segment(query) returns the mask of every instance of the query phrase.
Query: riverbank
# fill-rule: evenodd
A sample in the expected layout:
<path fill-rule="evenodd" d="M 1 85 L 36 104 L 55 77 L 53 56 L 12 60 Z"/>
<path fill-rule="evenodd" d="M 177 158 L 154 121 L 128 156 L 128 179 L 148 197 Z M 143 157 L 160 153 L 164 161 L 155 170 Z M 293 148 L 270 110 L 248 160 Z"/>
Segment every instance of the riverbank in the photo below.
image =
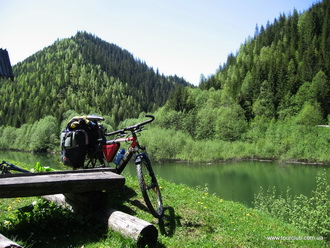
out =
<path fill-rule="evenodd" d="M 144 206 L 136 178 L 127 177 L 126 188 L 118 194 L 110 196 L 107 204 L 117 209 L 129 213 L 153 223 L 159 229 L 159 235 L 157 247 L 289 247 L 325 247 L 326 243 L 320 237 L 305 233 L 292 226 L 258 211 L 247 207 L 241 204 L 224 200 L 208 193 L 206 188 L 193 189 L 183 185 L 176 185 L 160 178 L 160 182 L 165 208 L 165 216 L 162 224 L 150 215 Z M 44 247 L 46 243 L 48 247 L 83 247 L 87 248 L 112 247 L 137 247 L 132 241 L 124 238 L 110 231 L 105 231 L 98 225 L 89 223 L 85 218 L 73 216 L 69 213 L 54 206 L 44 203 L 39 203 L 33 208 L 23 208 L 37 198 L 17 198 L 15 199 L 1 199 L 0 204 L 0 232 L 9 238 L 13 238 L 20 244 L 34 248 Z"/>
<path fill-rule="evenodd" d="M 284 164 L 290 164 L 299 165 L 299 164 L 303 165 L 322 166 L 330 166 L 330 162 L 315 162 L 300 160 L 287 160 L 277 159 L 257 158 L 233 158 L 229 159 L 218 160 L 208 161 L 202 161 L 194 162 L 185 160 L 165 159 L 161 159 L 155 162 L 161 163 L 160 164 L 169 162 L 172 163 L 176 163 L 181 164 L 179 163 L 186 164 L 202 164 L 209 165 L 216 164 L 240 162 L 250 162 L 248 161 L 264 162 Z"/>
<path fill-rule="evenodd" d="M 158 161 L 165 159 L 194 162 L 213 162 L 238 160 L 266 160 L 279 161 L 282 163 L 296 163 L 319 164 L 330 165 L 330 148 L 329 144 L 330 134 L 330 129 L 311 126 L 298 125 L 290 123 L 275 122 L 262 127 L 254 125 L 248 132 L 242 133 L 240 139 L 224 140 L 217 137 L 216 133 L 208 138 L 201 137 L 197 138 L 187 131 L 178 130 L 175 126 L 171 127 L 161 127 L 162 119 L 158 117 L 158 125 L 151 124 L 142 134 L 139 138 L 141 144 L 148 148 L 148 153 L 153 160 Z M 41 128 L 33 128 L 32 124 L 19 128 L 0 126 L 0 149 L 6 149 L 23 151 L 46 151 L 55 153 L 59 153 L 61 148 L 59 143 L 59 127 L 55 128 L 49 118 L 46 117 L 33 125 Z M 120 125 L 125 126 L 131 123 L 139 123 L 140 119 L 135 119 L 128 122 L 124 122 Z"/>
<path fill-rule="evenodd" d="M 167 158 L 154 158 L 153 154 L 149 154 L 150 157 L 154 159 L 152 160 L 157 163 L 162 164 L 170 162 L 171 163 L 194 164 L 198 163 L 199 164 L 211 165 L 212 164 L 218 164 L 232 162 L 256 161 L 259 162 L 276 162 L 282 164 L 297 164 L 317 166 L 330 166 L 330 162 L 324 162 L 310 161 L 302 159 L 290 159 L 286 160 L 278 158 L 251 157 L 251 158 L 247 157 L 241 158 L 242 157 L 232 158 L 220 159 L 216 159 L 209 161 L 210 160 L 195 161 L 179 159 Z M 61 151 L 54 151 L 38 152 L 30 151 L 15 149 L 0 149 L 0 152 L 13 152 L 29 154 L 39 154 L 47 156 L 48 155 L 54 155 L 58 156 L 60 161 Z M 1 157 L 0 160 L 4 160 Z"/>

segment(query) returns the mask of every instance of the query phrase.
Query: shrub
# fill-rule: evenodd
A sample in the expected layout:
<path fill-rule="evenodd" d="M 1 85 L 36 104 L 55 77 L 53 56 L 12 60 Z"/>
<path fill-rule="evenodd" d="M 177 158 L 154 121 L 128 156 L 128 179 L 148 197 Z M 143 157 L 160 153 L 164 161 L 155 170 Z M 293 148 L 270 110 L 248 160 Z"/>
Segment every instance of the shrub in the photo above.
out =
<path fill-rule="evenodd" d="M 327 181 L 327 175 L 325 171 L 316 177 L 317 184 L 316 189 L 312 192 L 312 196 L 308 197 L 304 195 L 291 196 L 289 187 L 285 197 L 281 194 L 276 197 L 276 187 L 270 188 L 265 192 L 262 188 L 260 191 L 255 197 L 254 202 L 255 208 L 290 223 L 311 234 L 319 235 L 323 236 L 326 240 L 330 241 L 330 203 L 329 199 L 330 195 L 330 185 Z"/>

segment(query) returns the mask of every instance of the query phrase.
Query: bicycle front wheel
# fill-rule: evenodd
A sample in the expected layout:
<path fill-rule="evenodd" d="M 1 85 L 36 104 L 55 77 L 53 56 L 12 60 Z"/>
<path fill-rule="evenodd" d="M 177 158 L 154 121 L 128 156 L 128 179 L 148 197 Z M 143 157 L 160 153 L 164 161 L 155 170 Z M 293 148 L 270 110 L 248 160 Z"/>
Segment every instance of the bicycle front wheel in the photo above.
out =
<path fill-rule="evenodd" d="M 149 209 L 151 213 L 154 217 L 158 218 L 162 217 L 163 213 L 163 207 L 161 195 L 158 183 L 155 175 L 151 166 L 150 160 L 144 155 L 139 155 L 140 159 L 136 162 L 137 174 L 141 191 L 146 204 Z"/>

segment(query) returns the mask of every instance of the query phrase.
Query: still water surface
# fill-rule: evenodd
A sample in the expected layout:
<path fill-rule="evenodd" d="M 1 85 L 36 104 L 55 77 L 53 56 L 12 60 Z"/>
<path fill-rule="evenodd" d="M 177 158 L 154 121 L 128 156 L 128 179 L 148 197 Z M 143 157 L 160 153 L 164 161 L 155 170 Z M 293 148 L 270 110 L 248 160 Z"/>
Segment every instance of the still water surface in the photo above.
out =
<path fill-rule="evenodd" d="M 207 186 L 209 193 L 214 194 L 221 198 L 240 202 L 250 206 L 255 194 L 258 193 L 261 186 L 265 189 L 275 186 L 279 192 L 286 192 L 288 186 L 291 188 L 291 193 L 295 195 L 305 194 L 304 195 L 310 196 L 316 185 L 316 177 L 319 171 L 327 170 L 327 178 L 330 183 L 330 167 L 320 166 L 289 164 L 281 164 L 274 162 L 267 162 L 245 161 L 243 162 L 217 163 L 208 165 L 204 164 L 176 163 L 153 163 L 153 167 L 157 175 L 169 181 L 179 184 L 185 184 L 192 187 L 203 187 Z M 16 161 L 31 164 L 39 162 L 44 166 L 48 166 L 58 169 L 69 169 L 60 164 L 60 155 L 44 154 L 36 154 L 17 152 L 0 152 L 0 160 Z M 124 174 L 136 175 L 134 163 L 132 163 L 125 169 Z"/>

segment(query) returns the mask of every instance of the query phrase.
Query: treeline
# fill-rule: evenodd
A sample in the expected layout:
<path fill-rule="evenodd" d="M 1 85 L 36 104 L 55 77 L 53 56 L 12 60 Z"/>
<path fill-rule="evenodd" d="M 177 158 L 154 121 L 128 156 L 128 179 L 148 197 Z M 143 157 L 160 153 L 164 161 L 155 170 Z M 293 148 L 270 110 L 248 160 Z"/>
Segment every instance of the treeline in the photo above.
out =
<path fill-rule="evenodd" d="M 287 161 L 315 162 L 330 163 L 330 128 L 318 125 L 322 119 L 320 113 L 316 113 L 315 110 L 303 111 L 290 119 L 282 120 L 269 119 L 260 116 L 248 121 L 245 117 L 243 108 L 229 97 L 225 91 L 211 89 L 207 90 L 183 88 L 178 88 L 165 106 L 155 112 L 156 119 L 155 125 L 147 134 L 142 137 L 148 145 L 150 153 L 156 159 L 167 158 L 172 159 L 194 161 L 211 161 L 231 159 L 271 159 Z M 174 100 L 181 99 L 181 101 Z"/>
<path fill-rule="evenodd" d="M 295 10 L 288 16 L 283 14 L 271 24 L 267 23 L 266 27 L 256 27 L 255 37 L 247 40 L 240 48 L 237 54 L 228 56 L 227 61 L 212 78 L 201 83 L 200 88 L 205 89 L 215 88 L 224 91 L 237 103 L 243 108 L 245 116 L 248 121 L 260 116 L 270 119 L 285 120 L 302 112 L 310 111 L 319 114 L 322 119 L 319 124 L 325 123 L 330 111 L 330 85 L 329 81 L 330 71 L 330 0 L 325 0 L 316 4 L 306 12 L 300 14 Z"/>
<path fill-rule="evenodd" d="M 147 145 L 150 157 L 155 160 L 169 159 L 191 161 L 213 161 L 233 159 L 277 159 L 287 161 L 315 162 L 330 163 L 330 148 L 329 144 L 330 136 L 329 128 L 296 122 L 301 118 L 294 118 L 290 121 L 277 121 L 273 119 L 270 123 L 264 119 L 258 118 L 249 123 L 245 118 L 241 107 L 236 103 L 228 103 L 222 91 L 181 88 L 181 92 L 185 92 L 187 101 L 181 105 L 173 105 L 175 93 L 167 104 L 153 113 L 157 120 L 149 125 L 140 138 L 143 145 Z M 18 128 L 0 126 L 0 149 L 13 149 L 38 152 L 47 151 L 60 151 L 59 135 L 71 117 L 82 114 L 72 111 L 64 113 L 62 124 L 57 124 L 57 119 L 51 115 L 31 124 L 25 124 Z M 140 113 L 140 119 L 126 119 L 119 124 L 119 128 L 132 125 L 145 120 L 144 113 Z M 110 124 L 111 116 L 105 116 L 104 124 L 109 131 L 115 130 Z M 190 108 L 190 111 L 176 111 L 174 107 L 181 108 Z"/>
<path fill-rule="evenodd" d="M 4 80 L 0 82 L 0 125 L 7 125 L 18 127 L 26 123 L 33 123 L 46 116 L 51 115 L 57 118 L 57 123 L 63 119 L 63 113 L 70 109 L 80 113 L 99 113 L 103 115 L 111 116 L 111 125 L 117 125 L 122 119 L 136 117 L 142 111 L 151 111 L 164 104 L 176 84 L 189 85 L 181 78 L 174 76 L 167 77 L 156 72 L 127 51 L 85 32 L 78 32 L 74 37 L 57 41 L 52 45 L 35 54 L 13 67 L 16 81 Z"/>
<path fill-rule="evenodd" d="M 52 116 L 47 116 L 42 119 L 31 124 L 23 124 L 20 128 L 16 128 L 11 126 L 0 126 L 0 149 L 13 150 L 17 150 L 39 152 L 55 151 L 59 151 L 59 127 L 57 124 L 57 119 Z"/>

